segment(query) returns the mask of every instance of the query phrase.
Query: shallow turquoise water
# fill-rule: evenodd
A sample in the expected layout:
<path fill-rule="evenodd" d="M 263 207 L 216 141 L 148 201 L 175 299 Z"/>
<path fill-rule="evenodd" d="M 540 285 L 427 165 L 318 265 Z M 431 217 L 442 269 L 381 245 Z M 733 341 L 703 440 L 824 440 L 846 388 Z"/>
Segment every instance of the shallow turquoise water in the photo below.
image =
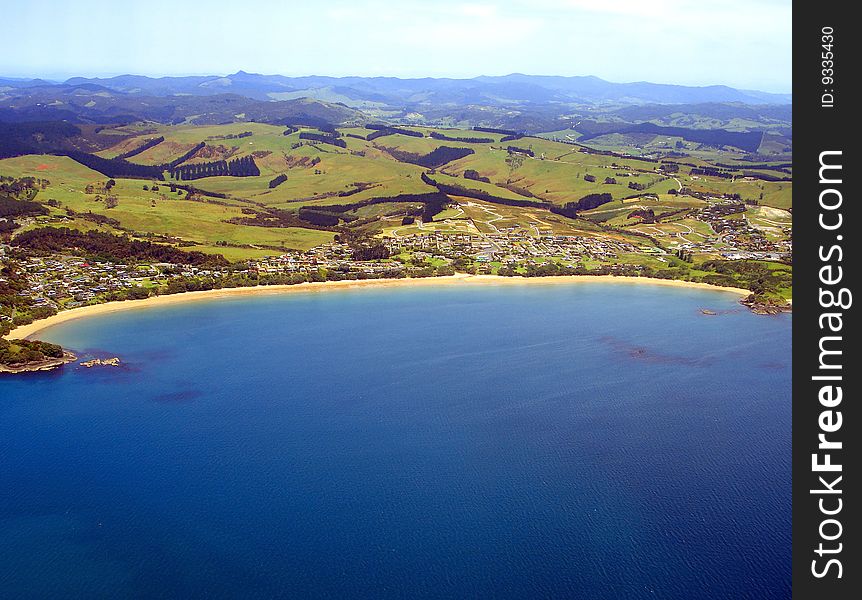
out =
<path fill-rule="evenodd" d="M 123 369 L 67 367 L 62 372 L 0 379 L 0 597 L 558 598 L 790 598 L 790 316 L 754 316 L 725 293 L 638 285 L 577 284 L 552 286 L 475 286 L 374 289 L 235 298 L 120 313 L 62 324 L 44 336 L 91 356 L 121 356 Z M 701 315 L 702 306 L 721 313 Z"/>

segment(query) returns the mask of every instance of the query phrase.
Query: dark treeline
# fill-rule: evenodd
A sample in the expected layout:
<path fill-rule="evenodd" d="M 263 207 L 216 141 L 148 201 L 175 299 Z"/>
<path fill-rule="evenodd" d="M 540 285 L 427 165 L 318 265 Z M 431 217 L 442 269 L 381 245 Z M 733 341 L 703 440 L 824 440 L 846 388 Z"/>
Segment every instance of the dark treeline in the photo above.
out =
<path fill-rule="evenodd" d="M 424 137 L 423 133 L 415 131 L 394 127 L 390 127 L 386 126 L 382 127 L 366 125 L 366 128 L 376 130 L 366 136 L 366 140 L 371 141 L 378 138 L 390 135 L 399 134 L 414 137 Z"/>
<path fill-rule="evenodd" d="M 117 220 L 102 214 L 89 212 L 78 212 L 68 208 L 64 208 L 65 211 L 68 216 L 78 218 L 103 225 L 108 225 L 116 228 L 121 229 L 121 223 Z"/>
<path fill-rule="evenodd" d="M 283 133 L 283 135 L 287 136 L 292 134 L 298 131 L 298 129 L 293 127 L 287 127 Z"/>
<path fill-rule="evenodd" d="M 655 214 L 653 209 L 637 209 L 631 212 L 627 215 L 626 219 L 639 218 L 643 224 L 652 224 L 656 222 L 657 218 Z"/>
<path fill-rule="evenodd" d="M 792 177 L 781 177 L 755 171 L 750 171 L 746 169 L 770 170 L 785 173 L 790 176 L 791 172 L 788 167 L 792 167 L 791 163 L 785 163 L 778 165 L 771 166 L 766 164 L 759 164 L 755 163 L 742 165 L 735 165 L 719 163 L 715 163 L 714 166 L 705 166 L 686 162 L 671 163 L 672 164 L 687 166 L 692 168 L 694 174 L 704 174 L 711 175 L 711 172 L 702 173 L 698 173 L 695 169 L 707 171 L 725 172 L 725 175 L 712 175 L 719 177 L 728 178 L 728 176 L 732 176 L 732 172 L 741 172 L 740 176 L 750 177 L 767 181 L 792 181 Z M 662 169 L 667 164 L 666 161 L 662 161 Z"/>
<path fill-rule="evenodd" d="M 716 167 L 738 170 L 743 169 L 773 170 L 782 172 L 787 174 L 791 174 L 792 163 L 783 163 L 775 165 L 771 165 L 766 163 L 751 163 L 732 165 L 733 164 L 715 163 Z M 688 165 L 692 167 L 697 165 Z"/>
<path fill-rule="evenodd" d="M 402 203 L 423 204 L 423 220 L 430 221 L 450 203 L 451 199 L 444 193 L 438 192 L 430 192 L 421 194 L 400 194 L 396 196 L 382 197 L 376 197 L 349 204 L 313 206 L 305 206 L 300 208 L 299 213 L 300 218 L 311 223 L 328 227 L 334 227 L 342 220 L 349 221 L 354 219 L 345 213 L 370 205 L 385 203 Z"/>
<path fill-rule="evenodd" d="M 95 231 L 82 232 L 75 229 L 44 227 L 24 232 L 14 238 L 13 245 L 43 252 L 59 252 L 71 250 L 79 250 L 97 259 L 123 263 L 139 261 L 147 261 L 194 265 L 208 267 L 227 266 L 228 262 L 223 256 L 207 254 L 195 251 L 184 251 L 172 246 L 153 243 L 148 241 L 132 240 L 126 237 Z"/>
<path fill-rule="evenodd" d="M 491 143 L 495 140 L 491 138 L 473 137 L 452 137 L 436 132 L 430 132 L 430 137 L 435 139 L 463 143 Z"/>
<path fill-rule="evenodd" d="M 482 132 L 499 134 L 507 136 L 522 136 L 522 134 L 516 131 L 512 130 L 494 128 L 486 127 L 474 126 L 471 130 Z"/>
<path fill-rule="evenodd" d="M 500 186 L 505 188 L 519 195 L 530 198 L 537 197 L 530 190 L 524 187 L 517 185 L 513 183 L 501 183 Z"/>
<path fill-rule="evenodd" d="M 581 143 L 600 136 L 614 133 L 625 134 L 644 133 L 672 137 L 680 137 L 687 140 L 715 147 L 730 146 L 736 147 L 749 152 L 756 152 L 761 144 L 764 135 L 762 131 L 748 132 L 739 132 L 720 129 L 695 129 L 679 127 L 666 127 L 647 122 L 635 124 L 603 123 L 592 121 L 582 121 L 578 126 L 577 130 L 583 134 L 579 139 Z"/>
<path fill-rule="evenodd" d="M 309 115 L 303 115 L 305 116 L 283 119 L 275 123 L 285 126 L 293 132 L 297 131 L 304 127 L 309 128 L 314 128 L 320 131 L 332 134 L 337 134 L 337 130 L 334 124 L 322 118 L 316 117 Z M 289 136 L 289 133 L 284 134 Z"/>
<path fill-rule="evenodd" d="M 47 208 L 39 203 L 27 200 L 19 200 L 0 193 L 0 218 L 14 218 L 26 216 L 44 215 L 48 214 Z"/>
<path fill-rule="evenodd" d="M 162 135 L 149 140 L 135 148 L 119 155 L 114 158 L 123 159 L 127 159 L 133 156 L 135 156 L 163 142 L 165 138 Z"/>
<path fill-rule="evenodd" d="M 343 148 L 347 147 L 346 141 L 337 137 L 337 135 L 331 134 L 318 134 L 311 132 L 304 131 L 299 134 L 300 139 L 315 141 L 332 145 Z"/>
<path fill-rule="evenodd" d="M 394 196 L 372 198 L 358 202 L 347 204 L 301 207 L 300 215 L 306 214 L 321 213 L 326 216 L 336 216 L 340 219 L 352 220 L 346 213 L 370 205 L 384 203 L 400 203 L 423 204 L 424 208 L 422 213 L 424 220 L 429 220 L 443 209 L 451 200 L 446 194 L 438 192 L 430 192 L 421 194 L 401 194 Z"/>
<path fill-rule="evenodd" d="M 562 206 L 551 206 L 550 211 L 570 218 L 577 218 L 579 211 L 584 211 L 596 208 L 613 200 L 611 193 L 594 193 L 583 197 L 579 200 L 575 202 L 569 202 Z"/>
<path fill-rule="evenodd" d="M 178 166 L 171 170 L 171 177 L 180 180 L 194 180 L 208 177 L 221 176 L 244 177 L 260 175 L 260 171 L 251 155 L 227 161 L 223 160 L 203 163 L 191 164 Z"/>
<path fill-rule="evenodd" d="M 351 255 L 351 259 L 355 261 L 382 260 L 389 258 L 390 253 L 386 246 L 380 243 L 360 246 L 353 248 Z"/>
<path fill-rule="evenodd" d="M 735 176 L 732 173 L 709 167 L 695 167 L 690 169 L 690 174 L 700 176 L 709 176 L 727 179 L 731 179 Z"/>
<path fill-rule="evenodd" d="M 764 173 L 749 171 L 743 171 L 742 174 L 743 177 L 750 177 L 762 180 L 771 182 L 792 181 L 792 177 L 782 177 L 774 175 Z"/>
<path fill-rule="evenodd" d="M 226 221 L 232 224 L 273 228 L 271 227 L 284 228 L 296 227 L 321 230 L 332 230 L 332 225 L 317 223 L 303 219 L 295 213 L 280 209 L 268 208 L 257 211 L 250 209 L 243 209 L 244 216 L 234 217 Z"/>
<path fill-rule="evenodd" d="M 339 191 L 335 196 L 341 197 L 345 197 L 353 195 L 370 188 L 378 187 L 381 184 L 377 183 L 359 182 L 353 182 L 354 187 L 350 189 L 346 190 Z"/>
<path fill-rule="evenodd" d="M 189 159 L 205 146 L 205 142 L 200 142 L 187 152 L 169 163 L 150 166 L 133 163 L 119 157 L 111 159 L 106 159 L 96 155 L 76 150 L 58 151 L 54 154 L 68 156 L 74 160 L 110 178 L 127 178 L 164 180 L 163 171 L 167 170 L 172 171 L 178 165 Z"/>
<path fill-rule="evenodd" d="M 674 218 L 684 214 L 689 213 L 691 209 L 687 208 L 681 208 L 679 209 L 662 212 L 655 216 L 656 222 L 660 222 L 666 220 L 677 220 Z"/>
<path fill-rule="evenodd" d="M 522 148 L 514 146 L 507 146 L 507 153 L 514 153 L 523 154 L 531 157 L 535 157 L 533 150 L 529 149 Z"/>
<path fill-rule="evenodd" d="M 57 152 L 58 155 L 64 155 L 69 157 L 85 166 L 111 178 L 153 179 L 160 180 L 164 179 L 163 173 L 164 165 L 151 166 L 136 164 L 118 158 L 106 159 L 93 154 L 75 150 Z"/>
<path fill-rule="evenodd" d="M 197 195 L 221 199 L 227 199 L 227 194 L 205 190 L 189 185 L 185 185 L 171 182 L 173 187 L 187 191 L 189 195 Z"/>
<path fill-rule="evenodd" d="M 269 189 L 273 189 L 285 182 L 288 178 L 286 174 L 280 174 L 270 181 L 268 185 Z"/>
<path fill-rule="evenodd" d="M 463 176 L 466 180 L 467 179 L 484 182 L 486 183 L 490 183 L 490 179 L 488 177 L 484 177 L 479 174 L 479 172 L 473 169 L 468 169 L 464 171 Z"/>
<path fill-rule="evenodd" d="M 169 170 L 184 162 L 194 156 L 197 152 L 205 147 L 205 142 L 201 142 L 196 144 L 193 148 L 176 159 L 162 166 L 162 170 Z"/>
<path fill-rule="evenodd" d="M 421 177 L 426 184 L 434 186 L 440 191 L 446 194 L 468 197 L 486 201 L 492 203 L 513 206 L 538 208 L 547 210 L 551 210 L 552 206 L 550 203 L 537 201 L 506 198 L 497 196 L 484 191 L 467 188 L 460 185 L 437 182 L 430 177 L 424 172 Z"/>
<path fill-rule="evenodd" d="M 245 131 L 235 134 L 228 134 L 222 135 L 210 136 L 205 139 L 209 140 L 218 140 L 239 139 L 253 136 L 253 131 Z"/>
<path fill-rule="evenodd" d="M 580 147 L 579 153 L 591 154 L 605 156 L 612 156 L 618 158 L 623 158 L 627 160 L 634 160 L 651 163 L 659 163 L 659 159 L 620 153 L 607 150 L 599 150 L 578 144 L 574 144 Z"/>
<path fill-rule="evenodd" d="M 387 152 L 399 161 L 419 165 L 428 168 L 437 168 L 449 162 L 474 154 L 474 150 L 470 148 L 463 148 L 455 147 L 441 146 L 426 154 L 418 154 L 405 151 L 394 148 L 388 148 Z"/>
<path fill-rule="evenodd" d="M 48 121 L 8 122 L 0 121 L 0 158 L 12 157 L 27 154 L 35 154 L 48 152 L 65 145 L 68 139 L 82 134 L 80 128 L 70 123 L 63 121 Z"/>
<path fill-rule="evenodd" d="M 342 220 L 350 221 L 354 219 L 328 209 L 332 207 L 324 207 L 302 206 L 298 212 L 298 218 L 304 223 L 310 224 L 320 228 L 324 228 L 329 229 L 338 226 Z"/>

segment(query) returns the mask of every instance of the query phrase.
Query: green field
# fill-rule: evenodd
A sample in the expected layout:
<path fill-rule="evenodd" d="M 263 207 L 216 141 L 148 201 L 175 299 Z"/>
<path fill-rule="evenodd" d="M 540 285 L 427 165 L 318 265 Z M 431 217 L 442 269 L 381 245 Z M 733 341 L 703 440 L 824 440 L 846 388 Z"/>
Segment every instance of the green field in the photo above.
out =
<path fill-rule="evenodd" d="M 118 204 L 113 208 L 108 208 L 104 199 L 96 200 L 97 195 L 83 193 L 88 184 L 105 182 L 107 178 L 65 157 L 43 156 L 24 156 L 0 161 L 0 173 L 17 177 L 31 176 L 50 179 L 50 185 L 39 193 L 40 198 L 58 200 L 61 209 L 70 209 L 78 213 L 92 213 L 106 216 L 117 221 L 122 229 L 144 236 L 152 234 L 200 244 L 199 250 L 221 254 L 224 249 L 214 245 L 218 242 L 250 247 L 233 249 L 230 253 L 237 259 L 261 255 L 261 247 L 293 249 L 306 249 L 332 239 L 333 233 L 301 228 L 274 228 L 237 225 L 224 222 L 243 215 L 239 204 L 225 205 L 202 201 L 190 201 L 177 194 L 171 194 L 165 184 L 161 184 L 159 191 L 144 191 L 143 186 L 149 183 L 140 180 L 118 179 L 111 193 L 116 195 Z M 274 254 L 271 249 L 265 254 Z"/>
<path fill-rule="evenodd" d="M 103 187 L 109 178 L 63 156 L 30 155 L 0 160 L 0 176 L 47 178 L 51 182 L 36 195 L 39 202 L 51 202 L 51 216 L 37 218 L 28 228 L 43 221 L 52 225 L 66 223 L 81 228 L 117 229 L 133 235 L 194 244 L 197 250 L 223 254 L 232 260 L 257 257 L 284 249 L 306 249 L 333 239 L 337 228 L 326 231 L 300 226 L 303 222 L 291 221 L 287 227 L 263 226 L 227 222 L 238 218 L 269 217 L 277 210 L 299 215 L 302 206 L 360 205 L 344 213 L 366 232 L 403 235 L 430 230 L 492 233 L 518 230 L 534 235 L 546 233 L 583 233 L 644 241 L 606 228 L 625 229 L 675 242 L 708 240 L 714 234 L 704 222 L 685 214 L 658 224 L 643 224 L 628 217 L 635 208 L 652 209 L 656 214 L 685 209 L 698 210 L 710 203 L 694 197 L 667 193 L 684 187 L 697 194 L 736 195 L 758 203 L 744 217 L 770 239 L 784 239 L 791 220 L 792 182 L 690 175 L 690 164 L 680 164 L 677 174 L 658 172 L 659 163 L 585 151 L 579 146 L 551 140 L 575 133 L 565 130 L 500 143 L 501 135 L 464 129 L 406 127 L 424 136 L 388 135 L 369 141 L 345 135 L 367 136 L 372 130 L 354 126 L 337 130 L 347 147 L 300 139 L 300 132 L 321 133 L 308 127 L 284 136 L 286 127 L 249 122 L 210 126 L 135 124 L 102 131 L 117 136 L 117 144 L 99 153 L 103 158 L 113 158 L 161 135 L 164 141 L 128 160 L 136 164 L 155 165 L 172 161 L 203 141 L 206 147 L 186 161 L 186 165 L 252 156 L 261 174 L 249 177 L 220 176 L 177 182 L 224 196 L 217 198 L 170 192 L 171 180 L 155 182 L 159 189 L 152 190 L 153 181 L 117 178 L 111 193 L 117 206 L 108 208 Z M 432 222 L 401 226 L 401 220 L 408 211 L 421 212 L 421 205 L 385 201 L 400 194 L 423 194 L 438 191 L 420 178 L 428 170 L 391 150 L 423 155 L 441 146 L 471 148 L 474 153 L 438 168 L 430 177 L 439 182 L 457 185 L 505 199 L 567 204 L 590 194 L 610 194 L 613 200 L 572 220 L 539 208 L 514 207 L 457 197 Z M 704 167 L 720 164 L 746 166 L 739 153 L 697 148 L 684 141 L 687 156 L 679 161 Z M 492 139 L 489 143 L 466 143 L 429 138 L 433 131 L 452 137 Z M 677 147 L 677 139 L 650 140 L 644 147 Z M 508 145 L 532 151 L 533 157 L 509 154 Z M 80 213 L 106 216 L 113 221 L 100 225 Z M 490 184 L 463 177 L 466 170 L 474 170 Z M 275 188 L 269 186 L 274 177 L 284 175 L 288 178 Z M 86 193 L 87 186 L 96 186 L 96 193 Z"/>

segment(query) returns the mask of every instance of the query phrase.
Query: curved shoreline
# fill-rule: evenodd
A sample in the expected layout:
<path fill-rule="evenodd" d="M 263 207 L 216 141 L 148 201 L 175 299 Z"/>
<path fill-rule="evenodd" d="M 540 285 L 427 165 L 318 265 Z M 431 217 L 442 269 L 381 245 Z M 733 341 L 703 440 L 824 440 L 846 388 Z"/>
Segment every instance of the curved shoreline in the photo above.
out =
<path fill-rule="evenodd" d="M 62 311 L 50 317 L 17 327 L 4 337 L 8 339 L 26 339 L 48 328 L 71 320 L 115 312 L 233 296 L 311 292 L 368 287 L 420 286 L 471 284 L 535 285 L 540 284 L 617 283 L 632 283 L 673 287 L 692 288 L 728 292 L 747 297 L 751 292 L 743 288 L 716 286 L 704 283 L 642 277 L 603 275 L 554 276 L 529 278 L 521 277 L 506 277 L 491 275 L 456 274 L 450 276 L 419 278 L 396 278 L 311 282 L 297 284 L 226 288 L 156 296 L 138 300 L 115 301 Z"/>

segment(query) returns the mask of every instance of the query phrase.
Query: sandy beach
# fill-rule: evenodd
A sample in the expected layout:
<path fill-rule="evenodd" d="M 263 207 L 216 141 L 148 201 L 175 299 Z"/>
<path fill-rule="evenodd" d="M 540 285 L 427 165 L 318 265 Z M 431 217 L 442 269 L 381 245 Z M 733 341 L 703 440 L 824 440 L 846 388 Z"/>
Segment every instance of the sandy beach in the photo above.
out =
<path fill-rule="evenodd" d="M 231 288 L 190 292 L 152 297 L 140 300 L 120 301 L 81 307 L 63 311 L 53 316 L 18 327 L 5 336 L 8 340 L 30 338 L 50 327 L 76 319 L 122 311 L 150 308 L 182 303 L 237 296 L 294 293 L 317 293 L 326 291 L 374 287 L 464 285 L 544 285 L 604 283 L 639 284 L 724 291 L 747 297 L 751 291 L 740 288 L 716 286 L 702 283 L 641 277 L 617 276 L 602 275 L 558 276 L 528 278 L 487 275 L 457 274 L 452 276 L 421 278 L 400 278 L 318 282 L 297 284 Z"/>

